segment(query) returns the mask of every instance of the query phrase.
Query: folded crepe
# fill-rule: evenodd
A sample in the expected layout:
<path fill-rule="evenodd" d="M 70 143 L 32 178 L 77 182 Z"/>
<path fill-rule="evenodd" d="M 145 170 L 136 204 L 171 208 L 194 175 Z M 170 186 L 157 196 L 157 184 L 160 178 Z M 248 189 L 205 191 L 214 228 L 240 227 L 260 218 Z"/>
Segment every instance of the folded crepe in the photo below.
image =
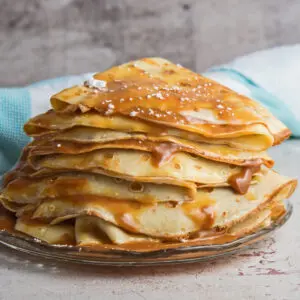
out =
<path fill-rule="evenodd" d="M 102 73 L 98 73 L 82 85 L 69 88 L 51 97 L 51 110 L 28 121 L 24 127 L 25 133 L 34 139 L 25 148 L 16 168 L 5 176 L 0 196 L 0 203 L 16 217 L 14 230 L 42 240 L 50 244 L 68 244 L 82 246 L 127 249 L 139 251 L 168 248 L 186 244 L 220 244 L 245 235 L 265 227 L 285 213 L 284 200 L 292 194 L 297 184 L 296 180 L 280 175 L 271 169 L 275 161 L 265 152 L 269 147 L 280 143 L 290 135 L 289 129 L 258 103 L 198 74 L 160 58 L 146 58 L 115 67 Z"/>

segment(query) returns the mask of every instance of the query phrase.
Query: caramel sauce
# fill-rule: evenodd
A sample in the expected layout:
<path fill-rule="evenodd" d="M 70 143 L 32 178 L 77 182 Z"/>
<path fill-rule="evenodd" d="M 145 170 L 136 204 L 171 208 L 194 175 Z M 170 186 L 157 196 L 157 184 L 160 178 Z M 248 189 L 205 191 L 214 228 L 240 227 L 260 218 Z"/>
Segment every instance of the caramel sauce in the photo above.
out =
<path fill-rule="evenodd" d="M 122 227 L 123 225 L 125 229 L 131 232 L 137 232 L 138 226 L 137 227 L 138 222 L 136 216 L 140 214 L 145 210 L 155 207 L 156 203 L 142 203 L 135 201 L 122 201 L 107 197 L 90 195 L 76 195 L 74 196 L 67 196 L 62 199 L 66 202 L 71 202 L 75 206 L 81 203 L 89 203 L 89 207 L 97 207 L 101 206 L 112 212 L 117 222 Z M 97 213 L 93 213 L 91 210 L 90 215 L 97 215 Z"/>
<path fill-rule="evenodd" d="M 174 154 L 178 152 L 183 150 L 183 147 L 174 143 L 158 143 L 151 149 L 152 151 L 152 159 L 154 163 L 157 167 L 159 167 L 163 164 L 169 162 L 172 158 Z"/>
<path fill-rule="evenodd" d="M 13 214 L 7 210 L 0 204 L 0 231 L 4 230 L 9 232 L 13 232 L 14 230 L 15 223 L 16 219 L 14 215 Z"/>
<path fill-rule="evenodd" d="M 22 167 L 21 169 L 15 169 L 7 173 L 3 176 L 3 182 L 2 187 L 5 188 L 5 187 L 16 179 L 18 178 L 30 176 L 35 170 L 26 162 Z"/>
<path fill-rule="evenodd" d="M 272 220 L 276 220 L 277 219 L 281 216 L 286 212 L 286 209 L 283 203 L 278 203 L 274 204 L 271 208 L 271 216 Z"/>
<path fill-rule="evenodd" d="M 250 201 L 255 200 L 257 200 L 257 196 L 252 192 L 248 192 L 245 194 L 245 198 Z"/>
<path fill-rule="evenodd" d="M 69 234 L 65 233 L 65 234 L 61 236 L 61 237 L 58 241 L 57 240 L 55 244 L 59 245 L 76 246 L 76 242 L 75 237 Z"/>
<path fill-rule="evenodd" d="M 260 165 L 256 166 L 248 167 L 246 167 L 239 173 L 232 175 L 228 180 L 229 185 L 238 193 L 241 194 L 246 194 L 250 186 L 253 174 L 259 171 L 260 169 Z"/>
<path fill-rule="evenodd" d="M 208 187 L 210 186 L 201 188 L 203 192 L 210 193 L 212 193 L 214 191 L 214 187 Z"/>
<path fill-rule="evenodd" d="M 84 193 L 89 183 L 88 179 L 87 178 L 77 177 L 74 178 L 65 176 L 67 177 L 65 177 L 56 179 L 55 181 L 51 179 L 50 180 L 49 184 L 47 185 L 43 194 L 47 195 L 47 197 L 55 198 L 64 195 L 68 195 L 69 192 L 72 191 L 72 194 L 79 194 L 79 195 Z M 50 184 L 52 180 L 53 184 Z"/>
<path fill-rule="evenodd" d="M 196 200 L 182 204 L 182 208 L 187 216 L 188 216 L 197 224 L 201 224 L 201 229 L 205 230 L 210 229 L 213 225 L 215 219 L 215 215 L 214 210 L 215 200 L 211 198 L 208 194 L 204 193 L 206 194 L 201 194 Z"/>
<path fill-rule="evenodd" d="M 32 214 L 24 214 L 18 218 L 28 225 L 30 225 L 32 227 L 36 227 L 38 228 L 42 226 L 49 225 L 46 221 L 37 219 L 33 219 L 32 216 Z"/>
<path fill-rule="evenodd" d="M 137 222 L 133 216 L 132 214 L 127 213 L 123 213 L 118 216 L 118 221 L 121 227 L 130 232 L 139 232 L 137 231 L 138 227 Z"/>
<path fill-rule="evenodd" d="M 212 111 L 217 119 L 224 120 L 228 123 L 232 123 L 241 121 L 244 123 L 261 122 L 261 117 L 257 109 L 257 105 L 251 100 L 243 96 L 239 95 L 227 88 L 213 81 L 203 77 L 184 68 L 175 65 L 163 66 L 158 72 L 158 74 L 152 75 L 134 64 L 115 67 L 105 72 L 94 75 L 94 79 L 102 82 L 104 88 L 82 87 L 76 87 L 65 90 L 51 98 L 52 106 L 58 111 L 73 111 L 84 107 L 84 112 L 91 109 L 94 109 L 106 115 L 110 115 L 119 114 L 151 121 L 178 124 L 187 124 L 192 123 L 181 113 L 185 111 L 199 111 L 206 109 Z M 82 96 L 82 100 L 76 104 L 67 104 L 73 97 L 78 95 Z M 194 117 L 193 125 L 203 126 L 203 119 Z M 167 68 L 169 74 L 164 74 Z"/>
<path fill-rule="evenodd" d="M 27 192 L 27 189 L 30 184 L 33 183 L 32 180 L 31 180 L 27 178 L 19 177 L 12 180 L 7 184 L 6 188 L 5 193 L 7 196 L 11 196 L 11 192 L 14 193 L 14 191 L 22 192 L 25 191 Z"/>

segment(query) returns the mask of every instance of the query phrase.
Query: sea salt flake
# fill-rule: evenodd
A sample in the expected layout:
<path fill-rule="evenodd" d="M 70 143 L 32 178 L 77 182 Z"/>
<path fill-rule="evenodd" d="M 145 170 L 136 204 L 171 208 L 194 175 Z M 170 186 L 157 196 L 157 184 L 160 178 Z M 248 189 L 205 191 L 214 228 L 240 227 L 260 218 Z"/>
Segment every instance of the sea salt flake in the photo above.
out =
<path fill-rule="evenodd" d="M 155 96 L 159 99 L 163 100 L 164 98 L 161 92 L 158 92 Z"/>
<path fill-rule="evenodd" d="M 132 117 L 136 116 L 138 113 L 139 112 L 133 111 L 132 112 L 131 111 L 129 115 Z"/>
<path fill-rule="evenodd" d="M 107 110 L 107 112 L 106 110 L 104 114 L 106 115 L 109 115 L 113 113 L 113 110 Z"/>
<path fill-rule="evenodd" d="M 89 87 L 93 87 L 101 89 L 105 88 L 107 86 L 107 82 L 102 80 L 98 80 L 96 79 L 92 76 L 93 77 L 89 79 L 84 83 Z"/>

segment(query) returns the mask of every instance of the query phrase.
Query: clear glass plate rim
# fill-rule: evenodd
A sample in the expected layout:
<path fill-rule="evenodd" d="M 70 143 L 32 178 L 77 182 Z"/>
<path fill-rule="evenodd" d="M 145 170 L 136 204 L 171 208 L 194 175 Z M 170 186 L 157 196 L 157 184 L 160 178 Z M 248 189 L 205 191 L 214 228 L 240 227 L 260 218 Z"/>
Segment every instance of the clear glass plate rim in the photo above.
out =
<path fill-rule="evenodd" d="M 286 213 L 268 227 L 228 243 L 217 245 L 204 245 L 180 246 L 176 248 L 164 249 L 145 252 L 140 252 L 124 250 L 100 250 L 94 251 L 89 249 L 77 247 L 61 246 L 56 246 L 50 245 L 30 237 L 22 238 L 4 231 L 0 231 L 0 244 L 18 251 L 45 258 L 78 263 L 98 265 L 125 266 L 136 266 L 160 264 L 174 264 L 201 261 L 207 261 L 227 254 L 231 254 L 261 239 L 282 226 L 290 217 L 294 208 L 291 203 L 287 201 Z M 186 258 L 182 259 L 178 258 L 171 258 L 175 255 L 182 255 L 186 253 L 188 254 L 195 253 L 195 254 L 208 253 L 203 256 Z M 155 259 L 159 259 L 156 264 Z"/>

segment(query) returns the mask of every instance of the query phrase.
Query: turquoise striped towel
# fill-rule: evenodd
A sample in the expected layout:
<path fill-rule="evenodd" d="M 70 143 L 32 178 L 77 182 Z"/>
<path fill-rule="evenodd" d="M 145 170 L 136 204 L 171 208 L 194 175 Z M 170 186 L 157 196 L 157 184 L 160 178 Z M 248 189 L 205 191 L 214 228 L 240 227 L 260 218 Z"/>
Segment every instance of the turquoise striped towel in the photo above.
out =
<path fill-rule="evenodd" d="M 226 65 L 219 67 L 212 68 L 203 74 L 227 86 L 240 93 L 255 99 L 267 107 L 271 112 L 285 123 L 292 131 L 294 137 L 300 137 L 300 102 L 297 98 L 300 93 L 300 87 L 297 82 L 300 77 L 300 45 L 277 48 L 256 53 L 237 59 Z M 50 108 L 49 97 L 64 88 L 81 83 L 94 73 L 82 74 L 84 75 L 62 77 L 39 82 L 22 88 L 0 88 L 0 176 L 14 165 L 20 154 L 21 149 L 29 142 L 29 138 L 23 133 L 23 124 L 31 117 L 46 111 Z"/>

